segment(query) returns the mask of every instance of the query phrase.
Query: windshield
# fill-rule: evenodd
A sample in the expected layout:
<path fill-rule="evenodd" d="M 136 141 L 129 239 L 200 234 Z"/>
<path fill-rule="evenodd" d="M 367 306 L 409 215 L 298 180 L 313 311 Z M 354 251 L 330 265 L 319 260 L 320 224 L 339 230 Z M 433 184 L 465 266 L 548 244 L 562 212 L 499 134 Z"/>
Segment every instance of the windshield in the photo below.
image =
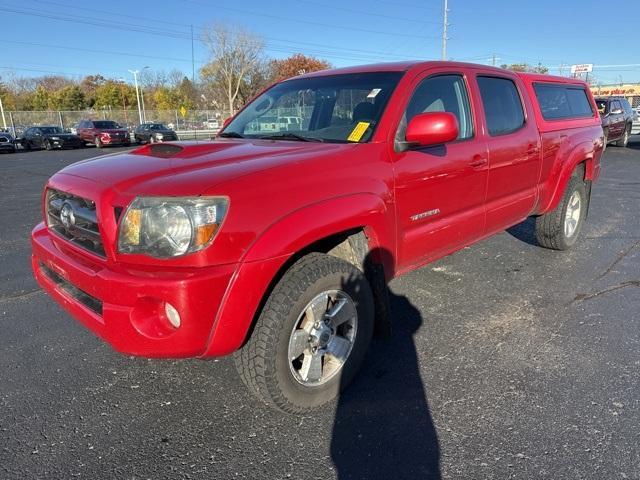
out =
<path fill-rule="evenodd" d="M 40 127 L 41 132 L 44 134 L 62 134 L 63 130 L 59 127 L 51 126 L 53 127 Z"/>
<path fill-rule="evenodd" d="M 162 124 L 153 124 L 148 127 L 152 130 L 167 130 L 167 128 Z"/>
<path fill-rule="evenodd" d="M 370 139 L 392 93 L 403 73 L 399 72 L 375 72 L 373 73 L 345 74 L 297 79 L 286 81 L 276 85 L 251 102 L 223 131 L 221 136 L 232 136 L 254 138 L 268 138 L 290 140 L 305 140 L 335 142 L 365 142 Z"/>
<path fill-rule="evenodd" d="M 94 128 L 101 129 L 115 129 L 119 128 L 117 124 L 115 122 L 111 121 L 94 121 Z"/>

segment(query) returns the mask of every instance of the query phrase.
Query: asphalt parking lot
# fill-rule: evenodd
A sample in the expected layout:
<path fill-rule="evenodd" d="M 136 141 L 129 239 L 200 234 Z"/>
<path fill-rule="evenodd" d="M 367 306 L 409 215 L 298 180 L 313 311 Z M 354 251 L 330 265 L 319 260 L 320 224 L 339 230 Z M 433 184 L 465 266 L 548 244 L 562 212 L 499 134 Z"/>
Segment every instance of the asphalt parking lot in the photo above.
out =
<path fill-rule="evenodd" d="M 350 389 L 334 404 L 306 417 L 287 416 L 256 403 L 237 378 L 231 359 L 171 361 L 150 360 L 120 356 L 82 327 L 37 288 L 29 268 L 29 231 L 40 219 L 40 192 L 48 176 L 69 163 L 102 153 L 93 149 L 0 155 L 0 479 L 116 478 L 374 479 L 481 478 L 640 479 L 640 163 L 640 139 L 625 149 L 608 147 L 603 160 L 603 176 L 594 189 L 589 218 L 576 249 L 566 253 L 536 247 L 530 221 L 392 282 L 393 338 L 375 341 L 364 369 Z"/>

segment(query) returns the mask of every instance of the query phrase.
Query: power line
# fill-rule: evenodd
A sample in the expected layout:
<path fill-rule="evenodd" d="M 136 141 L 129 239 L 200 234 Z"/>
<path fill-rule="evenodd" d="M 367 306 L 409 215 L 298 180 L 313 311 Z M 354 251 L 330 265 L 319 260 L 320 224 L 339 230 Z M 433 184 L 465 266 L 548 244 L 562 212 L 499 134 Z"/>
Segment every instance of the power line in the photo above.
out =
<path fill-rule="evenodd" d="M 334 25 L 325 23 L 282 16 L 258 12 L 231 7 L 216 5 L 216 8 L 226 10 L 232 11 L 246 15 L 260 16 L 262 17 L 280 20 L 284 20 L 289 22 L 300 23 L 328 28 L 338 29 L 374 34 L 392 36 L 400 36 L 425 39 L 436 38 L 432 36 L 418 36 L 402 33 L 375 30 L 359 28 L 360 27 Z M 196 0 L 182 0 L 186 2 L 206 6 L 211 6 L 207 4 Z"/>

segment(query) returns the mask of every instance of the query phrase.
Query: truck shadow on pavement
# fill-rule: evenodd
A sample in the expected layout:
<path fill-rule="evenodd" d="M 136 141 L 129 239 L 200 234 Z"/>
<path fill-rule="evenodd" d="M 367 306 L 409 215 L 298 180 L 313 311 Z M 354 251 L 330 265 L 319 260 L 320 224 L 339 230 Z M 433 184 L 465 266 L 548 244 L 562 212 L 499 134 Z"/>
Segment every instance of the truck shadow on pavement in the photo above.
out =
<path fill-rule="evenodd" d="M 527 244 L 534 246 L 538 246 L 535 234 L 535 225 L 536 221 L 535 217 L 529 217 L 524 221 L 507 229 L 506 232 L 515 238 Z"/>
<path fill-rule="evenodd" d="M 405 296 L 396 295 L 387 289 L 390 301 L 393 334 L 387 338 L 374 338 L 360 373 L 338 400 L 331 442 L 331 455 L 339 480 L 354 479 L 411 479 L 436 480 L 441 478 L 439 463 L 440 452 L 437 433 L 431 415 L 419 368 L 417 352 L 413 337 L 423 324 L 420 312 Z"/>

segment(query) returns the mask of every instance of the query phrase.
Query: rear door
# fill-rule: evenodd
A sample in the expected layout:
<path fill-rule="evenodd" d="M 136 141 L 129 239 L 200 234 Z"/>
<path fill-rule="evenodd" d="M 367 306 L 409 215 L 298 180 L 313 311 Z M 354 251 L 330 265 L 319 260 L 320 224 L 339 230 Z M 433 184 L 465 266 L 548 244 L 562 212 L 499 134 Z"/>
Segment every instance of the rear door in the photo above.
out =
<path fill-rule="evenodd" d="M 477 98 L 469 88 L 466 72 L 448 70 L 430 70 L 417 77 L 410 88 L 411 94 L 407 101 L 396 132 L 396 144 L 393 155 L 396 184 L 395 189 L 398 236 L 398 263 L 401 270 L 408 269 L 451 252 L 481 237 L 484 229 L 484 203 L 487 180 L 487 155 L 485 142 L 477 136 L 475 116 Z M 443 145 L 415 148 L 403 151 L 398 145 L 405 139 L 406 125 L 416 114 L 437 111 L 451 112 L 457 117 L 460 131 L 457 140 Z"/>
<path fill-rule="evenodd" d="M 622 136 L 623 132 L 624 132 L 625 122 L 624 112 L 622 108 L 621 102 L 615 99 L 610 102 L 610 112 L 609 117 L 610 121 L 609 126 L 609 130 L 608 139 L 616 139 Z"/>
<path fill-rule="evenodd" d="M 536 199 L 541 157 L 540 135 L 535 120 L 531 102 L 525 95 L 523 82 L 515 75 L 501 75 L 491 72 L 477 74 L 476 80 L 481 97 L 488 151 L 489 168 L 486 207 L 486 232 L 491 233 L 504 229 L 525 219 L 533 210 Z"/>

